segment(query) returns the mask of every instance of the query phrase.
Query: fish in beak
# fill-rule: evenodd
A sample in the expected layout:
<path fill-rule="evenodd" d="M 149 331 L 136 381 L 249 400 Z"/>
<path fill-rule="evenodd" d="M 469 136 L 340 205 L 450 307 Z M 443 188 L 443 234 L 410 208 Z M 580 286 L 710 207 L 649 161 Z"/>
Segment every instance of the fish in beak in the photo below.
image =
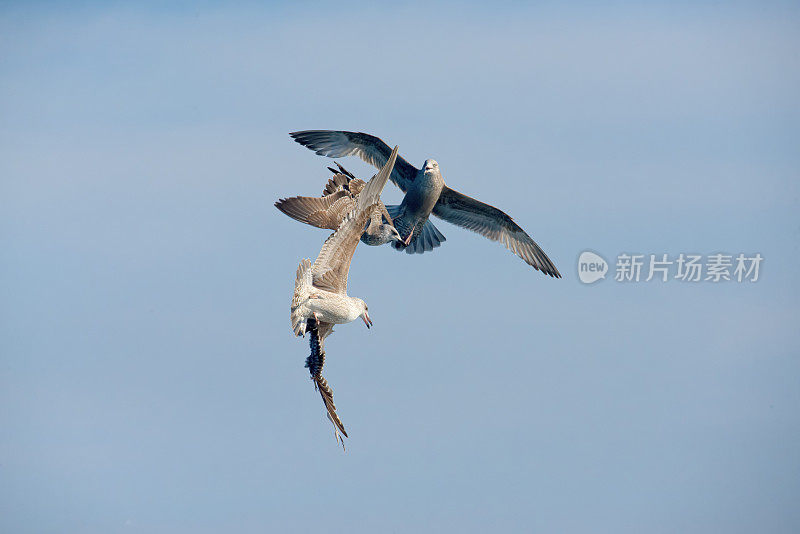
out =
<path fill-rule="evenodd" d="M 365 311 L 363 315 L 361 317 L 368 329 L 371 328 L 372 324 L 373 324 L 367 312 Z"/>

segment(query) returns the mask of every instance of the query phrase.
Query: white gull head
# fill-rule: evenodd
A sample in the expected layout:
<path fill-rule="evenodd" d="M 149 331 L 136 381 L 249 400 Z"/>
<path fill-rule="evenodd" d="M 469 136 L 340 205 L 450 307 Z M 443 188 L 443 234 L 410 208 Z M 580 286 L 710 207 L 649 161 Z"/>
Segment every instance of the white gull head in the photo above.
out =
<path fill-rule="evenodd" d="M 438 172 L 439 169 L 438 164 L 435 160 L 431 159 L 429 159 L 424 162 L 423 169 L 424 172 Z"/>
<path fill-rule="evenodd" d="M 360 310 L 361 312 L 359 316 L 364 322 L 368 329 L 372 327 L 372 322 L 368 314 L 368 308 L 366 304 L 362 299 L 358 298 L 354 298 L 356 305 Z"/>

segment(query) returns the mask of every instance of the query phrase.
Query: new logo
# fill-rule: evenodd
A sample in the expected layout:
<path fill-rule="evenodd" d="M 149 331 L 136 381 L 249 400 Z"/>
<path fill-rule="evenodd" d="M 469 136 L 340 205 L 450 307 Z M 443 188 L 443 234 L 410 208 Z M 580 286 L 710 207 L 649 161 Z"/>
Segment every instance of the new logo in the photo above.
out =
<path fill-rule="evenodd" d="M 604 278 L 608 270 L 608 264 L 604 258 L 593 252 L 589 251 L 585 251 L 580 254 L 578 261 L 578 275 L 581 282 L 585 284 L 590 284 Z"/>

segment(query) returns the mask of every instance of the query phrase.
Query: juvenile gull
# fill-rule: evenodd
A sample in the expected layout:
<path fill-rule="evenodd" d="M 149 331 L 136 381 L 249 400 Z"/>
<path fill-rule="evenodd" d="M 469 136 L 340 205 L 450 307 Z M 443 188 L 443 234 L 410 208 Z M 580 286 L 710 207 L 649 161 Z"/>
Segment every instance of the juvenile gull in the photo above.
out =
<path fill-rule="evenodd" d="M 406 194 L 400 206 L 386 206 L 396 228 L 404 237 L 407 252 L 422 252 L 428 247 L 437 246 L 442 239 L 433 244 L 437 237 L 427 230 L 430 214 L 504 244 L 510 250 L 534 268 L 547 275 L 560 278 L 560 273 L 545 253 L 530 236 L 503 211 L 465 195 L 445 185 L 437 162 L 431 159 L 425 161 L 422 169 L 417 169 L 401 157 L 397 157 L 396 164 L 390 178 Z M 380 138 L 359 132 L 321 130 L 294 131 L 291 135 L 296 141 L 321 155 L 334 158 L 354 155 L 376 167 L 382 166 L 388 159 L 391 150 Z M 398 249 L 404 248 L 403 243 L 394 242 L 393 246 Z"/>
<path fill-rule="evenodd" d="M 362 299 L 347 296 L 347 284 L 350 264 L 366 223 L 379 208 L 379 198 L 393 168 L 397 155 L 397 147 L 395 147 L 380 172 L 367 183 L 355 200 L 355 206 L 345 217 L 335 232 L 328 237 L 314 263 L 307 259 L 302 260 L 297 270 L 294 292 L 291 305 L 290 318 L 295 336 L 302 336 L 309 331 L 311 354 L 306 361 L 316 388 L 320 393 L 326 408 L 328 417 L 334 425 L 336 438 L 344 444 L 338 432 L 348 437 L 333 402 L 333 392 L 321 374 L 325 359 L 324 341 L 332 331 L 334 324 L 346 324 L 360 317 L 369 329 L 372 325 L 366 304 Z"/>
<path fill-rule="evenodd" d="M 328 182 L 321 197 L 293 197 L 278 200 L 274 205 L 282 212 L 298 221 L 320 228 L 336 230 L 347 214 L 353 210 L 356 204 L 356 198 L 366 185 L 364 181 L 355 177 L 337 162 L 338 170 L 327 167 L 334 175 Z M 364 244 L 375 246 L 395 241 L 402 242 L 402 238 L 394 225 L 382 201 L 378 200 L 378 209 L 374 211 L 360 239 Z"/>

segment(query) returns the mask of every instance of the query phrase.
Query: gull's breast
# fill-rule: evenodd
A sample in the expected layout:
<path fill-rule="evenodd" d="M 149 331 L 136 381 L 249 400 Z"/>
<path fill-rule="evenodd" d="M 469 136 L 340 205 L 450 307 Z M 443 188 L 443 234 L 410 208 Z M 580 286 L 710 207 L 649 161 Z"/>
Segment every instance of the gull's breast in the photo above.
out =
<path fill-rule="evenodd" d="M 439 173 L 431 172 L 420 172 L 416 177 L 412 186 L 407 193 L 404 202 L 407 208 L 419 215 L 426 216 L 431 212 L 437 201 L 444 185 L 443 179 Z"/>
<path fill-rule="evenodd" d="M 347 296 L 325 291 L 317 291 L 324 297 L 321 299 L 313 299 L 308 302 L 309 309 L 319 315 L 321 321 L 336 324 L 346 324 L 358 318 L 360 314 L 353 298 Z"/>

